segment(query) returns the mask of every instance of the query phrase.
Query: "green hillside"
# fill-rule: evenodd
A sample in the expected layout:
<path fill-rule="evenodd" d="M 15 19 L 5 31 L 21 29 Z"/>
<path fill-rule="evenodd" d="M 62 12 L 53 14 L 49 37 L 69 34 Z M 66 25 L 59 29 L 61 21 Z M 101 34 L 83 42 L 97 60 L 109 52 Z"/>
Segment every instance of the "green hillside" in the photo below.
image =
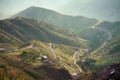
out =
<path fill-rule="evenodd" d="M 68 30 L 64 30 L 51 24 L 46 23 L 42 21 L 29 19 L 18 17 L 14 19 L 10 19 L 2 20 L 0 22 L 0 68 L 0 79 L 3 80 L 7 79 L 9 80 L 13 79 L 20 80 L 58 80 L 56 79 L 63 80 L 71 80 L 72 78 L 71 74 L 76 74 L 81 73 L 80 69 L 80 65 L 77 65 L 77 63 L 74 63 L 75 59 L 73 59 L 73 57 L 76 51 L 81 51 L 81 49 L 88 49 L 89 47 L 86 40 L 83 39 L 78 37 L 72 32 Z M 81 55 L 85 54 L 83 53 L 85 52 L 80 52 Z M 47 57 L 47 59 L 45 58 L 43 57 Z"/>
<path fill-rule="evenodd" d="M 22 18 L 18 17 L 14 19 L 10 19 L 2 20 L 0 22 L 0 38 L 1 36 L 0 41 L 2 43 L 8 43 L 13 45 L 17 45 L 19 46 L 26 43 L 29 43 L 30 40 L 40 40 L 46 42 L 60 43 L 63 44 L 74 46 L 78 46 L 85 47 L 86 45 L 86 41 L 75 36 L 75 34 L 67 30 L 64 30 L 60 28 L 54 26 L 54 25 L 46 23 L 42 21 L 38 21 L 30 19 Z"/>
<path fill-rule="evenodd" d="M 120 36 L 118 36 L 114 38 L 107 43 L 104 47 L 97 51 L 93 54 L 91 54 L 91 58 L 92 58 L 96 61 L 92 64 L 94 64 L 94 67 L 95 65 L 97 70 L 97 68 L 100 69 L 113 64 L 119 63 L 120 59 L 119 55 L 120 57 L 120 45 L 119 40 L 120 42 Z"/>
<path fill-rule="evenodd" d="M 80 32 L 82 33 L 79 34 L 81 38 L 88 40 L 89 46 L 90 46 L 92 50 L 94 50 L 100 47 L 104 42 L 108 40 L 108 36 L 105 32 L 98 29 L 94 29 L 90 28 L 91 29 L 87 29 Z"/>

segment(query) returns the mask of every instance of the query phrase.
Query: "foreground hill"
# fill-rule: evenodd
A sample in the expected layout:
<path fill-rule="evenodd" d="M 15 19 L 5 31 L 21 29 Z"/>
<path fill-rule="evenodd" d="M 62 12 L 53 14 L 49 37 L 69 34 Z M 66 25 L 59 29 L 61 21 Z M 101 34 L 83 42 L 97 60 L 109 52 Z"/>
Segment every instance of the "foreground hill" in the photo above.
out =
<path fill-rule="evenodd" d="M 30 40 L 40 40 L 46 42 L 50 42 L 64 44 L 74 46 L 85 46 L 86 44 L 85 40 L 79 38 L 75 36 L 75 34 L 69 31 L 65 30 L 62 29 L 54 26 L 54 25 L 46 23 L 42 21 L 38 21 L 24 18 L 17 17 L 19 18 L 11 19 L 1 20 L 0 23 L 0 43 L 6 43 L 11 44 L 15 46 L 19 46 L 24 44 L 25 43 L 29 43 Z"/>
<path fill-rule="evenodd" d="M 82 48 L 70 46 L 59 44 L 52 43 L 48 43 L 40 41 L 33 40 L 31 41 L 32 47 L 28 47 L 29 45 L 28 46 L 10 51 L 1 52 L 0 57 L 0 79 L 4 79 L 3 80 L 7 78 L 7 79 L 26 80 L 61 80 L 72 80 L 71 74 L 75 74 L 82 73 L 79 71 L 80 65 L 78 67 L 77 65 L 74 61 L 73 56 L 76 50 L 78 50 L 78 51 Z M 80 55 L 84 55 L 82 54 L 84 53 L 80 52 Z M 21 74 L 23 75 L 20 75 Z"/>
<path fill-rule="evenodd" d="M 76 32 L 77 30 L 77 32 L 81 31 L 81 30 L 89 27 L 94 25 L 97 21 L 96 19 L 88 18 L 81 16 L 73 16 L 63 15 L 54 11 L 38 7 L 33 7 L 35 6 L 31 7 L 23 11 L 19 12 L 19 13 L 12 16 L 12 18 L 19 17 L 17 16 L 28 18 L 40 20 L 42 20 L 46 22 L 51 23 L 57 26 L 62 27 L 66 29 L 69 29 Z"/>

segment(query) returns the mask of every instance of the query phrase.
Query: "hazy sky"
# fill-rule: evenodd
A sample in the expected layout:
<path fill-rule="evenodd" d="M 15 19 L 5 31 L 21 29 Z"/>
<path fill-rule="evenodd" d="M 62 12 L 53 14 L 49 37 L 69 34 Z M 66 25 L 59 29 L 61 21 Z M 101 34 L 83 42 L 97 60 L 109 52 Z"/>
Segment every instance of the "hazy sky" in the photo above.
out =
<path fill-rule="evenodd" d="M 118 21 L 120 18 L 119 13 L 120 15 L 120 0 L 0 0 L 0 19 L 3 19 L 11 16 L 23 10 L 28 8 L 29 7 L 34 6 L 41 7 L 54 10 L 63 14 L 70 15 L 76 15 L 74 16 L 79 15 L 84 16 L 92 18 L 96 18 L 104 20 L 116 20 L 116 17 Z"/>
<path fill-rule="evenodd" d="M 18 12 L 23 10 L 31 6 L 35 6 L 42 7 L 54 10 L 58 10 L 56 9 L 63 5 L 67 3 L 67 2 L 71 0 L 0 0 L 0 19 L 8 17 L 16 13 L 18 13 Z"/>

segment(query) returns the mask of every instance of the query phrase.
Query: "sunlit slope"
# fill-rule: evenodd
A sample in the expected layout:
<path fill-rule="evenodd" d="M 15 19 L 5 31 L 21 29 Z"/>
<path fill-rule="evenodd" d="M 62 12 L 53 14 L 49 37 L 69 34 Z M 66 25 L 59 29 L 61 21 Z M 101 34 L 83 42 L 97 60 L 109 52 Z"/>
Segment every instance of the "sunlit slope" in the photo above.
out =
<path fill-rule="evenodd" d="M 16 45 L 27 43 L 31 40 L 40 40 L 46 42 L 50 42 L 63 44 L 75 46 L 85 46 L 86 44 L 85 40 L 79 38 L 75 36 L 75 34 L 69 31 L 65 30 L 62 29 L 54 26 L 54 25 L 46 23 L 42 21 L 38 21 L 29 19 L 21 18 L 17 17 L 19 18 L 11 19 L 1 20 L 0 23 L 0 34 L 1 32 L 0 37 L 1 35 L 0 40 L 0 42 L 3 43 L 8 43 Z"/>
<path fill-rule="evenodd" d="M 74 63 L 73 56 L 76 50 L 80 50 L 82 48 L 77 47 L 69 46 L 61 44 L 49 43 L 33 40 L 31 42 L 32 47 L 28 47 L 26 46 L 16 50 L 16 49 L 12 51 L 7 52 L 3 54 L 1 52 L 0 58 L 2 62 L 0 65 L 9 68 L 10 66 L 10 73 L 9 72 L 3 73 L 0 73 L 2 75 L 9 78 L 9 76 L 6 76 L 5 75 L 10 74 L 10 77 L 13 78 L 16 78 L 13 76 L 11 76 L 12 75 L 11 71 L 16 72 L 14 73 L 19 73 L 18 75 L 22 73 L 23 73 L 23 79 L 20 78 L 20 76 L 18 77 L 19 76 L 15 77 L 18 79 L 24 80 L 28 78 L 28 79 L 32 80 L 36 79 L 35 80 L 41 79 L 44 80 L 48 80 L 50 79 L 55 80 L 59 78 L 57 77 L 60 77 L 59 80 L 67 80 L 71 79 L 71 77 L 69 73 L 73 74 L 76 73 L 80 73 L 79 69 L 78 68 Z M 43 56 L 47 56 L 47 61 L 43 59 L 40 59 L 40 57 L 45 57 Z M 51 47 L 50 44 L 54 45 L 54 47 Z M 3 68 L 0 69 L 3 70 L 5 69 Z M 27 75 L 26 78 L 24 75 Z M 80 53 L 81 55 L 84 53 Z M 2 78 L 1 76 L 0 78 Z"/>

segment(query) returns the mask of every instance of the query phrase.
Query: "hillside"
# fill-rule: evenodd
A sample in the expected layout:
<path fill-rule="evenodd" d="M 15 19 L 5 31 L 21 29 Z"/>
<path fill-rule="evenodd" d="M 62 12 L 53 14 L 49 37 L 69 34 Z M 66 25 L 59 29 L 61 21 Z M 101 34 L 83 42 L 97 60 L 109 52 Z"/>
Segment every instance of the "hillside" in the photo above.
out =
<path fill-rule="evenodd" d="M 120 30 L 119 32 L 120 26 L 120 22 L 113 22 L 103 21 L 99 21 L 96 25 L 92 26 L 90 27 L 92 28 L 88 28 L 86 29 L 81 31 L 79 34 L 80 37 L 89 41 L 89 44 L 93 50 L 94 50 L 100 47 L 105 47 L 103 46 L 107 44 L 106 43 L 120 34 Z"/>
<path fill-rule="evenodd" d="M 120 59 L 119 55 L 120 57 L 120 52 L 119 48 L 120 50 L 120 45 L 119 40 L 120 42 L 120 36 L 119 35 L 115 37 L 107 43 L 104 47 L 100 49 L 95 51 L 95 52 L 91 54 L 90 58 L 94 59 L 96 61 L 92 63 L 95 64 L 92 66 L 96 66 L 96 70 L 97 68 L 98 70 L 110 65 L 114 64 L 119 63 Z"/>
<path fill-rule="evenodd" d="M 16 17 L 15 19 L 11 19 L 1 20 L 0 23 L 0 31 L 1 29 L 0 36 L 0 79 L 4 79 L 29 80 L 57 80 L 59 77 L 59 80 L 71 80 L 73 74 L 77 74 L 82 72 L 82 70 L 81 66 L 73 62 L 78 61 L 74 58 L 73 57 L 76 51 L 79 51 L 79 53 L 82 57 L 87 51 L 83 50 L 86 49 L 90 48 L 89 47 L 87 44 L 87 41 L 83 39 L 78 37 L 72 32 L 68 30 L 64 30 L 51 24 L 46 23 L 42 21 L 29 19 L 20 17 Z"/>
<path fill-rule="evenodd" d="M 120 26 L 120 22 L 119 21 L 115 22 L 111 22 L 105 21 L 101 23 L 96 26 L 97 29 L 103 30 L 107 32 L 109 36 L 112 36 L 109 38 L 115 37 L 120 34 L 120 30 L 119 32 Z"/>
<path fill-rule="evenodd" d="M 74 46 L 78 46 L 85 47 L 86 45 L 86 41 L 75 36 L 76 35 L 68 30 L 64 30 L 60 28 L 54 26 L 54 25 L 46 23 L 42 21 L 38 21 L 30 19 L 22 18 L 18 17 L 14 19 L 10 19 L 2 20 L 0 22 L 0 43 L 6 43 L 11 44 L 15 46 L 20 46 L 26 43 L 29 43 L 30 40 L 40 40 L 46 42 L 50 42 L 64 44 Z"/>
<path fill-rule="evenodd" d="M 71 76 L 66 69 L 62 68 L 58 68 L 60 69 L 53 67 L 55 66 L 51 66 L 45 65 L 35 66 L 22 62 L 24 61 L 19 61 L 18 62 L 19 58 L 18 59 L 14 59 L 16 58 L 9 55 L 9 57 L 6 55 L 2 55 L 2 57 L 0 53 L 0 79 L 3 80 L 7 80 L 5 79 L 12 80 L 10 79 L 15 80 L 13 79 L 20 80 L 50 80 L 48 79 L 53 80 L 57 80 L 59 77 L 59 80 L 71 80 Z M 52 74 L 47 74 L 50 73 Z"/>
<path fill-rule="evenodd" d="M 74 59 L 72 58 L 76 50 L 81 50 L 81 48 L 77 47 L 62 45 L 63 44 L 48 43 L 40 41 L 32 40 L 31 43 L 34 46 L 30 47 L 26 46 L 27 47 L 16 49 L 12 51 L 6 52 L 0 54 L 0 76 L 4 75 L 2 76 L 4 77 L 0 77 L 0 79 L 4 79 L 6 78 L 11 79 L 15 79 L 20 80 L 18 79 L 25 80 L 27 79 L 32 80 L 51 80 L 57 80 L 59 77 L 59 80 L 70 80 L 72 79 L 71 75 L 73 74 L 82 73 L 79 70 L 78 65 L 77 67 L 75 63 L 74 65 Z M 80 55 L 83 55 L 82 51 L 81 53 L 80 51 Z M 47 56 L 47 58 L 43 57 L 46 56 Z M 49 45 L 52 44 L 53 46 Z M 8 76 L 6 75 L 9 74 Z M 4 70 L 5 68 L 5 72 Z M 16 72 L 16 76 L 15 74 Z M 20 75 L 21 74 L 23 75 Z"/>
<path fill-rule="evenodd" d="M 97 21 L 96 19 L 88 18 L 81 16 L 73 16 L 63 15 L 57 12 L 51 10 L 38 7 L 33 7 L 35 6 L 31 7 L 16 14 L 11 17 L 12 18 L 19 17 L 17 16 L 28 18 L 40 20 L 42 20 L 48 23 L 51 23 L 59 27 L 66 28 L 64 29 L 69 29 L 75 32 L 77 31 L 78 32 L 84 29 L 94 25 Z"/>
<path fill-rule="evenodd" d="M 107 35 L 105 31 L 102 31 L 98 29 L 88 28 L 90 29 L 86 29 L 80 32 L 82 33 L 79 34 L 81 38 L 88 40 L 89 46 L 90 46 L 92 51 L 97 49 L 98 48 L 102 45 L 103 45 L 104 42 L 108 40 L 108 33 Z"/>

